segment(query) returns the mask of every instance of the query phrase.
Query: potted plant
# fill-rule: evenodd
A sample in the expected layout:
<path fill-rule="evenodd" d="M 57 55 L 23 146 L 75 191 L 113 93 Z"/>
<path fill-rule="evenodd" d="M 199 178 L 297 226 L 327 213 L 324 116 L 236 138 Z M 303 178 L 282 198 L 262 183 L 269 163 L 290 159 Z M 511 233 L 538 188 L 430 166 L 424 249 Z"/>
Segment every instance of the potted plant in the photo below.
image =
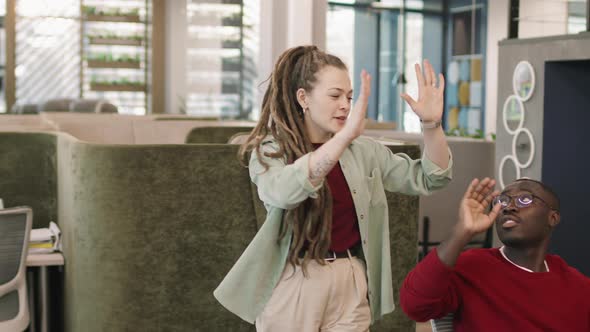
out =
<path fill-rule="evenodd" d="M 86 58 L 87 64 L 89 68 L 122 68 L 139 69 L 141 65 L 141 60 L 139 55 L 132 55 L 124 54 L 116 56 L 110 53 L 95 53 L 90 55 Z"/>
<path fill-rule="evenodd" d="M 101 21 L 124 22 L 141 22 L 139 15 L 139 9 L 122 10 L 118 8 L 99 8 L 92 6 L 82 6 L 82 14 L 85 20 L 90 21 Z"/>

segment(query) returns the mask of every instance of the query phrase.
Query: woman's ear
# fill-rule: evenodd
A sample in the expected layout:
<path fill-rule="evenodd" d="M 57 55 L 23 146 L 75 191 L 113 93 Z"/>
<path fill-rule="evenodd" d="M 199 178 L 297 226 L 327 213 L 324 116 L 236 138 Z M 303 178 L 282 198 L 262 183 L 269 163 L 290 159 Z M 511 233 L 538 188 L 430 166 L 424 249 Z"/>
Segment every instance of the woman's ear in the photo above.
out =
<path fill-rule="evenodd" d="M 299 88 L 296 92 L 296 94 L 297 100 L 302 109 L 304 109 L 304 110 L 308 107 L 307 102 L 307 95 L 305 89 L 301 88 Z"/>

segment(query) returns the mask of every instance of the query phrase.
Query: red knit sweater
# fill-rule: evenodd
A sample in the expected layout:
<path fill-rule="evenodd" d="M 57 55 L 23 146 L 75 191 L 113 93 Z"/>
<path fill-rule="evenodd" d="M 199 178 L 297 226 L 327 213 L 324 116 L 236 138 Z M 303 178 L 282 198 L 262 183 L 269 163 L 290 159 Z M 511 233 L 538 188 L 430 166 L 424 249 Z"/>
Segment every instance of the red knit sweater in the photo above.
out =
<path fill-rule="evenodd" d="M 513 265 L 502 256 L 498 249 L 471 249 L 461 254 L 454 268 L 449 268 L 441 262 L 435 249 L 426 257 L 407 275 L 400 293 L 400 301 L 403 309 L 409 317 L 417 321 L 423 321 L 444 316 L 450 312 L 455 312 L 454 325 L 455 331 L 516 331 L 520 332 L 541 331 L 586 332 L 590 331 L 590 279 L 568 265 L 560 257 L 547 254 L 546 259 L 550 272 L 538 273 L 527 272 Z"/>

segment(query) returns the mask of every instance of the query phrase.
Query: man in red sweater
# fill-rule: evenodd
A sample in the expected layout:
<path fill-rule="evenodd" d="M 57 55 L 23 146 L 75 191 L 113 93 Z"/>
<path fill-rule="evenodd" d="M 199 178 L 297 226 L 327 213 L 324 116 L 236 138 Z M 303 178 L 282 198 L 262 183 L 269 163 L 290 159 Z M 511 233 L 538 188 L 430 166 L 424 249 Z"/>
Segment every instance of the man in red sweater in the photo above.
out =
<path fill-rule="evenodd" d="M 423 259 L 407 276 L 400 292 L 400 302 L 405 313 L 414 320 L 419 321 L 440 318 L 454 312 L 454 331 L 556 331 L 573 332 L 590 331 L 590 279 L 582 274 L 556 255 L 546 254 L 551 233 L 560 220 L 559 201 L 554 192 L 541 182 L 523 178 L 507 186 L 501 194 L 493 190 L 496 181 L 486 178 L 480 182 L 476 179 L 472 181 L 461 202 L 458 221 L 450 237 Z M 462 250 L 474 236 L 487 230 L 495 221 L 498 235 L 504 246 L 500 248 Z M 491 203 L 493 207 L 490 212 L 485 213 Z"/>

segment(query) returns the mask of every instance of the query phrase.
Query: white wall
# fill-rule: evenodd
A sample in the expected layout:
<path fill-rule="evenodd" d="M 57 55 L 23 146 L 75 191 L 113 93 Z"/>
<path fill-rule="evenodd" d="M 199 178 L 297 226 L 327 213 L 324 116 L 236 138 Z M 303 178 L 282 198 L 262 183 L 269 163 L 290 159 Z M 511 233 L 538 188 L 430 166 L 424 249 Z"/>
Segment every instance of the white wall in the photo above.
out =
<path fill-rule="evenodd" d="M 321 49 L 325 49 L 326 41 L 326 24 L 327 0 L 261 0 L 260 29 L 260 40 L 259 77 L 261 83 L 268 78 L 278 57 L 288 48 L 301 45 L 316 45 Z M 266 82 L 259 87 L 259 105 L 267 86 Z"/>
<path fill-rule="evenodd" d="M 260 6 L 261 10 L 260 17 L 260 46 L 259 69 L 259 79 L 264 80 L 268 77 L 272 70 L 274 63 L 279 56 L 287 47 L 287 0 L 261 0 Z M 262 98 L 262 93 L 259 98 Z"/>
<path fill-rule="evenodd" d="M 520 0 L 519 17 L 519 23 L 518 38 L 528 38 L 535 37 L 567 34 L 567 24 L 568 10 L 566 1 L 544 0 L 545 1 L 535 0 Z"/>
<path fill-rule="evenodd" d="M 165 71 L 166 75 L 165 108 L 165 113 L 180 113 L 180 96 L 186 96 L 186 80 L 185 76 L 186 66 L 187 31 L 186 4 L 186 0 L 175 0 L 173 1 L 166 1 L 166 29 L 165 33 L 166 49 L 166 62 Z"/>
<path fill-rule="evenodd" d="M 487 43 L 486 66 L 486 80 L 485 84 L 486 89 L 485 104 L 485 130 L 486 136 L 492 133 L 496 133 L 496 119 L 499 111 L 497 103 L 498 73 L 498 42 L 508 37 L 509 0 L 490 0 L 488 3 Z"/>
<path fill-rule="evenodd" d="M 282 52 L 291 47 L 302 45 L 315 45 L 322 49 L 325 49 L 326 39 L 326 24 L 327 0 L 261 0 L 261 31 L 260 35 L 261 45 L 260 60 L 259 65 L 260 77 L 266 78 L 272 70 L 274 64 Z"/>

